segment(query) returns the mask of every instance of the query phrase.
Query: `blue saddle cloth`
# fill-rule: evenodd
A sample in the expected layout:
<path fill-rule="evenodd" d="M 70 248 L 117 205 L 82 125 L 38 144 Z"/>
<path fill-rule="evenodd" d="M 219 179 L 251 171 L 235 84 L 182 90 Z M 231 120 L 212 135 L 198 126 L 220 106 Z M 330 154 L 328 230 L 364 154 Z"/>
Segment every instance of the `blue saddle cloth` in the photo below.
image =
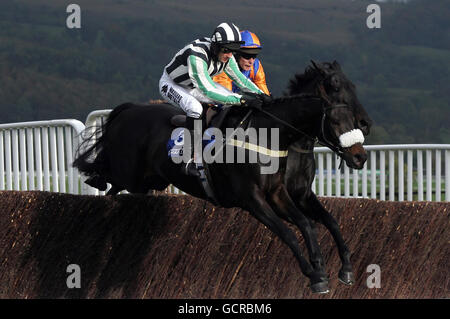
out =
<path fill-rule="evenodd" d="M 166 146 L 167 148 L 169 158 L 177 158 L 182 157 L 184 153 L 183 149 L 184 143 L 184 127 L 179 127 L 174 130 L 171 137 L 168 141 Z M 215 140 L 215 136 L 210 134 L 207 129 L 202 137 L 207 138 L 202 140 L 202 145 L 204 149 L 207 145 L 213 143 Z"/>

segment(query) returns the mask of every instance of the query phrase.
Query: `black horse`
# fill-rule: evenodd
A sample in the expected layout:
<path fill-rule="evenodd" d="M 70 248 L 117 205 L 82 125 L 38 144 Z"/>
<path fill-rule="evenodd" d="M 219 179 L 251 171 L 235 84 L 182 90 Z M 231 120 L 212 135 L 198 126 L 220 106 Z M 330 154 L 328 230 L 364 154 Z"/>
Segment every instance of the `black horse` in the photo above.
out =
<path fill-rule="evenodd" d="M 284 183 L 297 208 L 307 217 L 313 230 L 315 231 L 315 222 L 320 222 L 329 230 L 337 245 L 342 264 L 338 277 L 343 283 L 350 285 L 354 283 L 354 277 L 350 260 L 350 252 L 339 230 L 339 226 L 334 218 L 323 206 L 317 198 L 311 187 L 315 174 L 315 162 L 313 153 L 314 141 L 306 137 L 302 138 L 290 147 Z M 307 68 L 303 74 L 298 74 L 290 81 L 286 95 L 305 94 L 314 94 L 323 98 L 329 104 L 340 104 L 348 106 L 353 112 L 355 124 L 365 135 L 369 134 L 372 121 L 358 99 L 355 91 L 355 87 L 351 81 L 347 79 L 338 62 L 328 63 L 316 63 L 312 60 L 312 66 Z M 311 256 L 311 263 L 317 267 L 323 264 L 322 255 Z"/>
<path fill-rule="evenodd" d="M 162 190 L 171 184 L 194 196 L 205 199 L 209 199 L 197 178 L 179 174 L 179 164 L 174 163 L 167 155 L 166 144 L 174 128 L 171 119 L 176 115 L 182 114 L 181 110 L 166 104 L 142 105 L 127 103 L 115 108 L 110 114 L 102 129 L 103 133 L 96 143 L 79 155 L 73 164 L 83 173 L 101 180 L 100 187 L 107 182 L 113 186 L 108 194 L 114 194 L 124 189 L 132 193 L 146 193 L 150 190 Z M 310 280 L 313 292 L 328 292 L 328 280 L 315 234 L 308 218 L 298 209 L 287 188 L 291 180 L 288 176 L 287 157 L 280 157 L 278 170 L 272 174 L 261 174 L 262 168 L 268 165 L 259 158 L 256 163 L 248 161 L 252 151 L 245 150 L 245 163 L 212 163 L 208 165 L 209 176 L 214 188 L 216 201 L 223 207 L 240 207 L 248 211 L 277 235 L 290 247 L 298 261 L 302 271 Z M 278 98 L 263 106 L 263 111 L 254 111 L 248 119 L 247 125 L 255 130 L 264 129 L 268 131 L 267 148 L 274 147 L 271 128 L 278 129 L 277 149 L 282 151 L 287 149 L 297 141 L 304 139 L 313 144 L 317 138 L 343 157 L 348 166 L 361 169 L 367 157 L 359 139 L 352 144 L 343 143 L 342 136 L 348 136 L 350 132 L 359 131 L 354 110 L 350 105 L 335 102 L 325 88 L 319 95 L 302 95 Z M 226 128 L 235 128 L 248 113 L 248 109 L 234 106 L 229 112 L 221 127 L 224 132 Z M 283 219 L 297 225 L 303 235 L 310 254 L 311 264 L 303 256 L 294 233 L 284 224 Z M 311 173 L 309 167 L 298 168 Z M 230 149 L 226 147 L 222 150 L 227 153 Z M 323 86 L 324 80 L 316 82 Z M 96 153 L 95 159 L 90 159 Z M 327 78 L 319 74 L 322 79 Z"/>

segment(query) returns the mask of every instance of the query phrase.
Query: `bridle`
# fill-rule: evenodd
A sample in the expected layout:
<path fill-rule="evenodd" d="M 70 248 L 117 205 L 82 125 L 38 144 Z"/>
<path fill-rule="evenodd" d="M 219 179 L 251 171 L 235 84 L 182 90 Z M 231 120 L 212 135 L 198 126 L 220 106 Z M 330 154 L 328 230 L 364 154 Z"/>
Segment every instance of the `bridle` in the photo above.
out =
<path fill-rule="evenodd" d="M 342 156 L 344 153 L 342 146 L 338 145 L 338 146 L 333 145 L 328 139 L 325 134 L 325 122 L 327 111 L 332 109 L 339 108 L 350 108 L 349 104 L 343 103 L 339 103 L 333 104 L 329 98 L 327 94 L 323 85 L 323 79 L 318 86 L 319 95 L 323 101 L 327 103 L 327 106 L 322 106 L 323 112 L 321 123 L 321 131 L 320 129 L 321 138 L 318 138 L 318 143 L 329 148 L 339 156 L 342 158 Z"/>
<path fill-rule="evenodd" d="M 303 136 L 313 141 L 329 148 L 340 157 L 342 157 L 344 153 L 343 148 L 339 145 L 337 146 L 331 143 L 325 134 L 325 122 L 327 114 L 327 111 L 337 108 L 350 108 L 349 104 L 343 103 L 339 103 L 333 104 L 327 94 L 323 85 L 323 78 L 319 84 L 317 88 L 318 92 L 318 96 L 314 96 L 322 101 L 322 112 L 321 127 L 319 136 L 315 138 L 298 129 L 285 121 L 277 117 L 271 113 L 266 111 L 262 109 L 259 111 L 265 114 L 281 124 L 282 124 L 298 134 Z"/>

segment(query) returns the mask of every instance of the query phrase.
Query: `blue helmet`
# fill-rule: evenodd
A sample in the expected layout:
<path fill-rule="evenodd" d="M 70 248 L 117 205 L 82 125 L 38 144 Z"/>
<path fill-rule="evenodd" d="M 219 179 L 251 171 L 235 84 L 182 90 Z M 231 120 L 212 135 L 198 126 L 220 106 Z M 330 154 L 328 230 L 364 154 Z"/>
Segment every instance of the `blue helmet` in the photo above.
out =
<path fill-rule="evenodd" d="M 239 51 L 241 51 L 250 54 L 257 54 L 261 51 L 262 47 L 261 43 L 258 37 L 254 33 L 247 30 L 245 30 L 240 32 L 242 40 L 245 42 L 241 45 Z"/>

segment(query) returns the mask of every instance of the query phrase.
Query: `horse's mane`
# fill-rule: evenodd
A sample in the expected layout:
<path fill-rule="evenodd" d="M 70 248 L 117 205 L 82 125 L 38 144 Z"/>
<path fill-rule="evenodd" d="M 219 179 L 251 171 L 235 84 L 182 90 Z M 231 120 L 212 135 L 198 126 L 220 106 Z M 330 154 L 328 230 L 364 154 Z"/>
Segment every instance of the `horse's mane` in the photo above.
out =
<path fill-rule="evenodd" d="M 313 81 L 317 79 L 319 75 L 319 71 L 315 67 L 311 66 L 306 66 L 304 73 L 298 73 L 289 81 L 288 88 L 288 92 L 283 93 L 286 95 L 293 95 L 298 94 L 302 92 L 301 90 L 307 86 Z M 331 70 L 338 70 L 339 66 L 336 61 L 333 63 L 325 62 L 321 64 L 325 68 Z"/>
<path fill-rule="evenodd" d="M 310 84 L 312 80 L 314 80 L 317 76 L 317 70 L 316 70 L 310 66 L 309 66 L 305 69 L 305 73 L 298 73 L 289 81 L 288 88 L 288 94 L 295 94 L 300 92 L 299 88 L 304 88 L 305 86 Z"/>
<path fill-rule="evenodd" d="M 290 95 L 279 97 L 274 99 L 269 103 L 264 104 L 264 106 L 268 106 L 275 105 L 282 103 L 285 103 L 296 102 L 300 100 L 310 99 L 315 98 L 313 99 L 318 99 L 317 95 L 305 93 L 301 93 L 303 94 L 298 94 Z"/>
<path fill-rule="evenodd" d="M 302 94 L 297 94 L 279 97 L 272 100 L 272 103 L 289 102 L 303 99 L 316 98 L 317 98 L 317 96 L 313 94 L 305 93 L 300 93 Z"/>

